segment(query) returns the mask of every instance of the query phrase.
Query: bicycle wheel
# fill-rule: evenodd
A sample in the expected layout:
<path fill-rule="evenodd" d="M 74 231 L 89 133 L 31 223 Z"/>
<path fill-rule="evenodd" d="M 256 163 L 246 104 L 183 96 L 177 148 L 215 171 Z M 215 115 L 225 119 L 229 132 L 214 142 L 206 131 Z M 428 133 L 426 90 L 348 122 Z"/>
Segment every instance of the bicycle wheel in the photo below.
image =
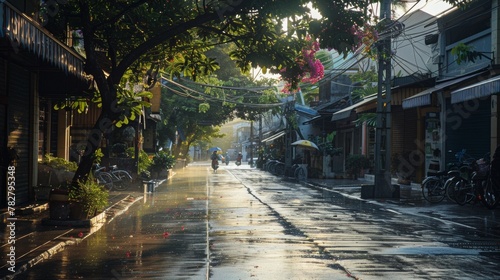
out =
<path fill-rule="evenodd" d="M 427 180 L 422 184 L 422 193 L 424 198 L 428 201 L 432 203 L 436 203 L 440 202 L 444 199 L 446 194 L 445 190 L 444 185 L 440 179 L 438 178 L 431 178 Z"/>
<path fill-rule="evenodd" d="M 458 190 L 456 183 L 460 180 L 458 177 L 451 177 L 445 182 L 444 187 L 446 193 L 447 199 L 451 201 L 456 203 L 456 197 Z"/>
<path fill-rule="evenodd" d="M 306 175 L 305 171 L 303 167 L 298 167 L 295 171 L 295 175 L 294 177 L 299 181 L 305 181 L 306 179 Z"/>
<path fill-rule="evenodd" d="M 472 189 L 472 185 L 470 184 L 465 180 L 461 180 L 456 183 L 456 190 L 457 188 L 455 199 L 456 199 L 456 203 L 460 205 L 464 205 L 469 202 L 473 199 L 473 195 L 471 193 Z"/>
<path fill-rule="evenodd" d="M 495 209 L 499 202 L 499 194 L 500 192 L 498 188 L 491 179 L 492 178 L 488 178 L 484 183 L 483 188 L 483 197 L 481 201 L 483 205 L 489 209 Z"/>
<path fill-rule="evenodd" d="M 285 167 L 284 163 L 279 162 L 279 163 L 276 164 L 275 170 L 275 174 L 279 176 L 283 176 L 285 172 Z"/>
<path fill-rule="evenodd" d="M 274 175 L 275 174 L 275 170 L 277 162 L 273 161 L 274 162 L 270 162 L 268 166 L 268 170 L 267 171 Z"/>
<path fill-rule="evenodd" d="M 132 182 L 132 177 L 127 171 L 123 170 L 117 170 L 112 172 L 115 176 L 126 182 Z"/>
<path fill-rule="evenodd" d="M 114 185 L 113 182 L 113 177 L 109 174 L 104 172 L 100 172 L 94 176 L 97 178 L 99 184 L 103 185 L 106 189 L 110 191 L 112 190 Z"/>
<path fill-rule="evenodd" d="M 112 174 L 113 175 L 116 177 L 114 184 L 115 189 L 119 190 L 123 190 L 127 189 L 129 185 L 132 181 L 132 177 L 131 176 L 127 171 L 121 170 L 116 170 L 118 171 L 113 171 Z"/>

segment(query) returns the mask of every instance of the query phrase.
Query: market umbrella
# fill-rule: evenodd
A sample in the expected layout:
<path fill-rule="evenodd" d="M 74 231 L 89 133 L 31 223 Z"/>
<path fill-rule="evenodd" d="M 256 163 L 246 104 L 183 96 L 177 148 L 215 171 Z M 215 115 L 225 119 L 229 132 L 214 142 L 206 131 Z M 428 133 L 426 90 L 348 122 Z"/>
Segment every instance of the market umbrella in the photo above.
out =
<path fill-rule="evenodd" d="M 314 143 L 308 140 L 299 140 L 294 142 L 290 145 L 301 147 L 307 149 L 308 149 L 315 150 L 313 149 L 319 150 L 318 146 Z"/>
<path fill-rule="evenodd" d="M 213 151 L 218 151 L 216 152 L 222 151 L 222 149 L 218 147 L 213 147 L 209 149 L 209 152 L 213 153 Z"/>

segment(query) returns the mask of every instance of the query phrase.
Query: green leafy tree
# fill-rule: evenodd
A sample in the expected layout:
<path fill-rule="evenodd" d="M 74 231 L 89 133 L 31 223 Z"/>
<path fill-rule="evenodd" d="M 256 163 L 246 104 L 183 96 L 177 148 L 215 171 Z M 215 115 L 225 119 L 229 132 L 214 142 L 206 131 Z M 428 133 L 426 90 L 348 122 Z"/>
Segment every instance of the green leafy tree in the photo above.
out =
<path fill-rule="evenodd" d="M 373 69 L 366 71 L 357 73 L 351 76 L 351 79 L 354 84 L 357 85 L 351 94 L 351 98 L 355 103 L 360 101 L 364 98 L 370 95 L 377 93 L 378 88 L 376 83 L 378 80 L 378 73 Z M 376 113 L 363 113 L 358 115 L 358 118 L 354 122 L 356 126 L 363 125 L 361 124 L 365 123 L 369 126 L 375 127 L 376 123 Z"/>
<path fill-rule="evenodd" d="M 338 1 L 314 0 L 259 0 L 239 1 L 217 0 L 212 1 L 150 0 L 126 0 L 114 1 L 92 0 L 69 0 L 59 4 L 57 14 L 43 24 L 60 39 L 66 39 L 67 29 L 80 30 L 83 35 L 86 73 L 92 77 L 97 89 L 102 107 L 100 115 L 88 137 L 87 149 L 75 175 L 74 182 L 85 179 L 92 167 L 92 155 L 98 147 L 103 134 L 114 125 L 131 121 L 131 114 L 127 115 L 127 109 L 118 105 L 120 87 L 128 73 L 134 73 L 128 79 L 135 78 L 149 86 L 154 82 L 156 69 L 171 69 L 171 77 L 187 77 L 194 81 L 217 70 L 216 61 L 205 55 L 208 50 L 219 44 L 234 43 L 235 49 L 231 54 L 237 66 L 245 72 L 249 72 L 252 66 L 259 66 L 266 72 L 286 74 L 292 86 L 298 84 L 305 69 L 297 67 L 296 58 L 301 56 L 308 34 L 319 42 L 322 48 L 332 48 L 346 55 L 357 43 L 351 27 L 369 21 L 367 11 L 371 1 L 346 0 Z M 322 18 L 314 19 L 309 15 L 308 2 L 322 14 Z M 281 23 L 286 19 L 289 23 L 285 29 Z"/>
<path fill-rule="evenodd" d="M 192 143 L 200 139 L 211 140 L 206 136 L 215 137 L 222 137 L 215 127 L 222 124 L 227 119 L 232 117 L 233 111 L 231 107 L 222 105 L 222 102 L 217 101 L 205 103 L 206 101 L 193 97 L 188 97 L 179 92 L 181 89 L 174 87 L 170 89 L 162 89 L 161 106 L 162 123 L 159 128 L 159 136 L 160 144 L 163 145 L 169 140 L 177 144 L 172 148 L 172 153 L 177 156 L 181 155 L 186 155 L 189 148 Z M 206 104 L 206 109 L 199 109 L 204 106 Z"/>

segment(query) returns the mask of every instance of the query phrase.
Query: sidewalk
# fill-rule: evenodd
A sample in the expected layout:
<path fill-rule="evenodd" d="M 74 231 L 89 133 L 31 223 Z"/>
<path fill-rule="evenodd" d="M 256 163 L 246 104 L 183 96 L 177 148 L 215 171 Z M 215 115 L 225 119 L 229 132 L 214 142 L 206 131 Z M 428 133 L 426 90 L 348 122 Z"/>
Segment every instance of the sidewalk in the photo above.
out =
<path fill-rule="evenodd" d="M 64 220 L 58 221 L 49 219 L 49 202 L 46 202 L 23 207 L 16 208 L 15 215 L 15 219 L 11 219 L 5 208 L 0 214 L 2 219 L 4 233 L 4 238 L 1 245 L 3 258 L 7 261 L 0 263 L 0 279 L 12 279 L 38 263 L 65 249 L 65 247 L 78 244 L 91 235 L 96 232 L 104 225 L 123 213 L 133 204 L 143 198 L 143 193 L 136 190 L 144 190 L 143 185 L 135 189 L 132 185 L 129 189 L 129 194 L 122 192 L 109 195 L 109 207 L 100 214 L 89 220 Z M 167 180 L 161 180 L 154 186 L 156 187 Z M 11 262 L 6 258 L 10 258 Z"/>
<path fill-rule="evenodd" d="M 307 179 L 306 184 L 312 187 L 317 187 L 342 192 L 360 198 L 364 198 L 362 187 L 366 185 L 374 185 L 374 176 L 372 175 L 365 176 L 364 178 L 358 178 L 357 180 L 347 179 Z M 389 200 L 405 203 L 417 203 L 423 201 L 422 193 L 420 184 L 413 183 L 410 185 L 404 185 L 398 184 L 396 179 L 393 178 L 392 182 L 393 186 L 398 186 L 399 190 L 395 189 L 394 197 L 383 199 L 384 200 Z M 381 200 L 375 198 L 365 198 L 370 199 Z"/>

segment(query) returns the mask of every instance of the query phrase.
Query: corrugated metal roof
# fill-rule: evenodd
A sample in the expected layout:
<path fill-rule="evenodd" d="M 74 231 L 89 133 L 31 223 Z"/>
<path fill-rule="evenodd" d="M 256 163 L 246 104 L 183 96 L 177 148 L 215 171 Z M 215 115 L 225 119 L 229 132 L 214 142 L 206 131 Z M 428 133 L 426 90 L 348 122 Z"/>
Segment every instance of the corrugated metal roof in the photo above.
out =
<path fill-rule="evenodd" d="M 407 98 L 403 100 L 402 105 L 402 109 L 406 109 L 423 106 L 431 105 L 431 97 L 432 93 L 441 91 L 446 88 L 457 84 L 464 81 L 478 76 L 485 72 L 480 72 L 470 75 L 462 76 L 458 78 L 452 80 L 448 80 L 437 84 L 433 87 L 425 90 L 417 94 Z"/>
<path fill-rule="evenodd" d="M 373 95 L 368 96 L 364 99 L 361 101 L 350 106 L 333 113 L 331 121 L 334 121 L 342 119 L 348 118 L 353 110 L 374 100 L 377 98 L 377 94 L 373 94 Z"/>
<path fill-rule="evenodd" d="M 496 76 L 491 78 L 469 86 L 461 89 L 456 90 L 451 93 L 451 103 L 453 104 L 473 99 L 489 96 L 493 94 L 496 94 L 500 92 L 500 76 Z"/>

